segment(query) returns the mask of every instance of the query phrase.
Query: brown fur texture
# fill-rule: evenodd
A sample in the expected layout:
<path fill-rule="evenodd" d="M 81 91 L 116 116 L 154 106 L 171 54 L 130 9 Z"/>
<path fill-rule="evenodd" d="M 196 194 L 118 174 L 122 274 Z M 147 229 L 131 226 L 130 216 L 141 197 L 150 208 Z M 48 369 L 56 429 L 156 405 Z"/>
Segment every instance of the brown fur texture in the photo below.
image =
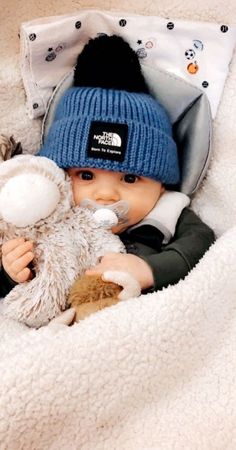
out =
<path fill-rule="evenodd" d="M 9 139 L 6 135 L 0 133 L 0 162 L 5 161 L 9 159 L 14 156 L 18 155 L 22 153 L 22 147 L 20 142 L 15 141 L 13 136 L 12 135 Z"/>
<path fill-rule="evenodd" d="M 121 286 L 109 281 L 103 281 L 100 275 L 92 275 L 94 276 L 83 275 L 74 282 L 72 287 L 69 293 L 68 300 L 68 305 L 74 308 L 76 312 L 76 317 L 75 319 L 77 322 L 85 318 L 91 314 L 98 311 L 110 306 L 114 305 L 119 302 L 118 296 L 122 290 Z"/>

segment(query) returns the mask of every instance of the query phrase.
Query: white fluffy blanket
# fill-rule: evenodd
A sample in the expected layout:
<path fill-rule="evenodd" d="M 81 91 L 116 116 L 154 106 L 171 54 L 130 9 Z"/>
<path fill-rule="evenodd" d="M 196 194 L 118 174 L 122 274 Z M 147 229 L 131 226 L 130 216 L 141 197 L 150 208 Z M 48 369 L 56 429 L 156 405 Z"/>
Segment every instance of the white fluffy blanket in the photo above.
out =
<path fill-rule="evenodd" d="M 0 317 L 0 449 L 19 450 L 97 450 L 101 449 L 118 450 L 166 450 L 171 449 L 236 450 L 236 380 L 235 376 L 236 354 L 236 147 L 236 60 L 234 56 L 214 125 L 214 144 L 213 159 L 205 182 L 193 201 L 193 207 L 205 221 L 211 225 L 219 238 L 196 267 L 185 280 L 161 292 L 130 300 L 92 316 L 80 324 L 67 328 L 44 328 L 36 332 Z M 19 71 L 19 45 L 17 34 L 19 23 L 41 16 L 66 13 L 82 6 L 107 9 L 117 8 L 116 0 L 89 1 L 69 0 L 33 0 L 13 2 L 3 0 L 1 4 L 0 67 L 0 96 L 1 132 L 14 135 L 31 152 L 39 146 L 40 120 L 32 121 L 26 115 L 24 94 Z M 118 9 L 123 11 L 199 20 L 208 20 L 220 23 L 236 22 L 235 0 L 198 0 L 179 0 L 127 1 L 121 0 Z"/>

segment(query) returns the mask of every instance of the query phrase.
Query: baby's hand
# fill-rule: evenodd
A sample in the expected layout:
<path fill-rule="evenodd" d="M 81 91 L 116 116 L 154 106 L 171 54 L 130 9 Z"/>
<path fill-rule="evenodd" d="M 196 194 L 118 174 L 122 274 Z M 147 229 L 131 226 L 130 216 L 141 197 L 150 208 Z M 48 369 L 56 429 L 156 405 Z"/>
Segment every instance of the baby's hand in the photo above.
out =
<path fill-rule="evenodd" d="M 126 271 L 130 273 L 137 281 L 139 283 L 142 290 L 147 289 L 152 287 L 154 282 L 153 277 L 152 271 L 148 264 L 141 258 L 137 256 L 132 254 L 112 253 L 108 253 L 102 257 L 99 263 L 94 267 L 86 271 L 87 275 L 101 274 L 107 271 L 117 270 L 125 272 Z"/>
<path fill-rule="evenodd" d="M 32 272 L 29 267 L 27 267 L 29 263 L 33 260 L 34 256 L 33 249 L 33 241 L 27 241 L 23 238 L 17 238 L 7 241 L 2 247 L 2 264 L 5 271 L 10 277 L 13 280 L 18 283 L 22 283 L 32 278 Z"/>

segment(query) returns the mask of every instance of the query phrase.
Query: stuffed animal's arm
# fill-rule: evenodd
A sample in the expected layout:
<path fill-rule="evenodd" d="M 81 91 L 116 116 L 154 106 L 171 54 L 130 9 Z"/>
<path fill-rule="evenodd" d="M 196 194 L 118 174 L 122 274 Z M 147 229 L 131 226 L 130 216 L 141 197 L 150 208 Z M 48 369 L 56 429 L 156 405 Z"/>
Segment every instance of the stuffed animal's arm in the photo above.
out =
<path fill-rule="evenodd" d="M 140 285 L 137 281 L 132 275 L 127 272 L 117 271 L 107 271 L 102 274 L 102 279 L 105 281 L 113 282 L 113 283 L 117 284 L 123 288 L 121 292 L 120 292 L 118 296 L 119 300 L 127 300 L 127 299 L 139 296 L 141 293 L 141 289 Z"/>
<path fill-rule="evenodd" d="M 93 244 L 93 250 L 95 254 L 95 259 L 96 257 L 95 264 L 96 264 L 99 258 L 110 252 L 120 253 L 124 253 L 126 252 L 124 244 L 122 242 L 118 236 L 118 235 L 113 234 L 110 230 L 98 229 L 93 241 L 92 246 Z"/>

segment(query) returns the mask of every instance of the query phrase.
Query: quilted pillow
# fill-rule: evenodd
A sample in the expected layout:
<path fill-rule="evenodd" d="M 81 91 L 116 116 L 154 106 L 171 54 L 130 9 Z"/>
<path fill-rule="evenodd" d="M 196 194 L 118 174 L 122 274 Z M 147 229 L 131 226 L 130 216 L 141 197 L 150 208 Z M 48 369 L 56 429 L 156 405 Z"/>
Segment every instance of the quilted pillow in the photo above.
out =
<path fill-rule="evenodd" d="M 146 16 L 123 13 L 93 10 L 83 10 L 66 15 L 43 18 L 24 23 L 21 27 L 21 60 L 22 74 L 27 97 L 28 110 L 31 118 L 38 117 L 44 114 L 49 99 L 55 86 L 71 69 L 75 64 L 77 56 L 90 37 L 94 37 L 101 33 L 121 35 L 127 40 L 137 53 L 143 64 L 159 68 L 182 78 L 204 91 L 207 95 L 211 104 L 212 116 L 215 116 L 222 92 L 236 40 L 236 27 L 223 24 L 177 20 L 152 16 Z"/>

